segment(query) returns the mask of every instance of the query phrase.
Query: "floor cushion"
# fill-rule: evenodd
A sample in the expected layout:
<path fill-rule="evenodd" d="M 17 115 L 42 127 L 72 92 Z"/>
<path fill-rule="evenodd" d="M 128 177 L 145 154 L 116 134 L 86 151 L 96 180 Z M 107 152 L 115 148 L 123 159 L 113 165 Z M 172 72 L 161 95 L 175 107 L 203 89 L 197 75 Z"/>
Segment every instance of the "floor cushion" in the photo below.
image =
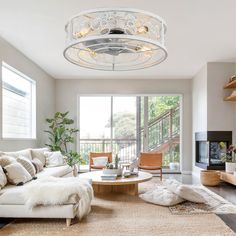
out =
<path fill-rule="evenodd" d="M 168 179 L 164 181 L 164 185 L 166 186 L 168 190 L 176 194 L 182 198 L 192 202 L 199 203 L 205 203 L 206 201 L 204 197 L 198 190 L 198 188 L 192 185 L 186 185 L 182 184 L 176 180 L 174 179 Z"/>
<path fill-rule="evenodd" d="M 180 203 L 184 201 L 186 201 L 185 200 L 174 193 L 170 191 L 164 186 L 159 186 L 143 194 L 139 195 L 139 197 L 145 201 L 155 204 L 165 206 L 172 206 Z"/>

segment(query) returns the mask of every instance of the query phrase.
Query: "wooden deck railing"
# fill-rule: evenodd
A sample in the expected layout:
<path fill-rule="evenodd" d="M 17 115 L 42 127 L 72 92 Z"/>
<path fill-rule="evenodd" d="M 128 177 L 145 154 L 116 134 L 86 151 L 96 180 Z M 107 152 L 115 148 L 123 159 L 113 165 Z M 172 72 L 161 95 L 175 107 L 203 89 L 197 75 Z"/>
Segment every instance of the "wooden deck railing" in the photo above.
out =
<path fill-rule="evenodd" d="M 162 145 L 170 140 L 179 136 L 180 128 L 180 117 L 179 106 L 171 109 L 152 120 L 148 124 L 149 145 L 148 148 L 150 151 L 158 149 Z M 85 160 L 89 160 L 88 159 L 89 152 L 109 152 L 112 150 L 113 153 L 118 153 L 122 161 L 129 161 L 137 157 L 137 148 L 136 144 L 138 139 L 113 139 L 111 142 L 111 139 L 80 139 L 80 153 Z M 144 131 L 143 127 L 141 127 L 138 138 L 143 139 Z"/>

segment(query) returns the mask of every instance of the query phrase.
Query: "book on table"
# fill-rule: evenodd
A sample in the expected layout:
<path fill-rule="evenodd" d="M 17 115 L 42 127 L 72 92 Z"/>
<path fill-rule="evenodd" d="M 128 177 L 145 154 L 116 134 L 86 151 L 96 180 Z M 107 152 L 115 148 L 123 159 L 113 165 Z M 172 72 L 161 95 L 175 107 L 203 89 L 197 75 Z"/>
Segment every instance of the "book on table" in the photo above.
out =
<path fill-rule="evenodd" d="M 102 174 L 101 177 L 102 180 L 115 180 L 117 178 L 117 174 Z"/>

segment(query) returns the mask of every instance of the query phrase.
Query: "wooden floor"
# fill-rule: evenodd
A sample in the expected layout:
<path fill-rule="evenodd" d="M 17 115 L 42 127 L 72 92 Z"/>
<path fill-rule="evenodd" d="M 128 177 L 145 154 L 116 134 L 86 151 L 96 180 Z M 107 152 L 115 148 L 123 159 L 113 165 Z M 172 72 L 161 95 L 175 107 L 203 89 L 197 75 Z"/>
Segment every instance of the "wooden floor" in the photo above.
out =
<path fill-rule="evenodd" d="M 220 186 L 214 187 L 209 187 L 209 189 L 229 201 L 236 205 L 236 186 L 231 185 L 226 183 L 221 183 Z M 163 177 L 165 179 L 169 178 L 173 178 L 185 184 L 197 184 L 199 183 L 199 179 L 191 175 L 171 174 L 164 174 Z M 223 215 L 218 215 L 230 228 L 236 232 L 236 214 L 221 214 Z M 0 218 L 0 228 L 12 221 L 14 219 L 8 219 Z"/>

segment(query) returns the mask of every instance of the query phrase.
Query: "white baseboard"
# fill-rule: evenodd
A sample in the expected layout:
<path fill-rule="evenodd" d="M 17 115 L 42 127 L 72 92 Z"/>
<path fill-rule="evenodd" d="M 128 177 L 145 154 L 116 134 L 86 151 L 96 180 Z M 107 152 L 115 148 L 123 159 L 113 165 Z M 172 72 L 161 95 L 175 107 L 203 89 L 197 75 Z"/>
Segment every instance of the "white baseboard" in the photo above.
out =
<path fill-rule="evenodd" d="M 186 175 L 192 175 L 192 171 L 181 171 L 181 174 Z"/>

